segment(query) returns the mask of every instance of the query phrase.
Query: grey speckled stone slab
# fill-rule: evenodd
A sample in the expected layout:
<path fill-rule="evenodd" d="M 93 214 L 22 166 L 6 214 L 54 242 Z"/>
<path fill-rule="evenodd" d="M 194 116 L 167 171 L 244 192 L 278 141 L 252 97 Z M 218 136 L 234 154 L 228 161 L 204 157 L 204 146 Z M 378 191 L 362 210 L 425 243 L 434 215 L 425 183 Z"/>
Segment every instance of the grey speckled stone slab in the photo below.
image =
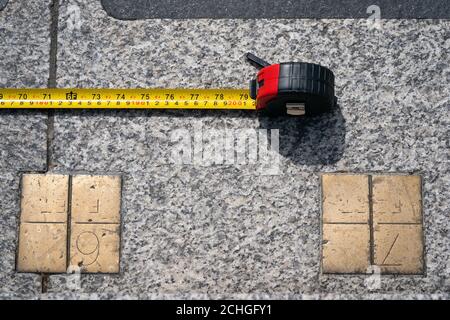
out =
<path fill-rule="evenodd" d="M 37 111 L 0 110 L 0 223 L 0 295 L 1 299 L 10 298 L 22 298 L 33 299 L 38 297 L 40 292 L 40 276 L 32 274 L 15 273 L 15 258 L 17 241 L 20 204 L 20 171 L 41 171 L 46 169 L 46 141 L 47 117 L 45 113 Z M 49 34 L 50 18 L 49 5 L 51 1 L 26 0 L 18 0 L 9 2 L 4 10 L 0 12 L 0 57 L 0 87 L 46 87 L 49 71 Z"/>
<path fill-rule="evenodd" d="M 315 232 L 320 222 L 313 209 L 306 211 L 300 208 L 313 207 L 313 198 L 286 197 L 286 193 L 296 190 L 313 195 L 315 177 L 305 174 L 271 182 L 271 177 L 241 176 L 239 170 L 218 170 L 214 168 L 175 168 L 163 166 L 153 172 L 126 175 L 124 181 L 122 248 L 122 276 L 84 276 L 82 283 L 83 292 L 114 292 L 122 294 L 137 295 L 150 292 L 161 293 L 261 293 L 316 292 L 318 288 L 317 271 L 319 264 L 319 235 Z M 49 289 L 61 291 L 59 287 Z"/>
<path fill-rule="evenodd" d="M 351 300 L 362 298 L 357 294 L 283 294 L 276 295 L 272 294 L 208 294 L 188 293 L 170 294 L 144 293 L 139 295 L 135 295 L 111 293 L 75 293 L 72 291 L 67 291 L 63 293 L 49 293 L 40 295 L 40 299 L 44 300 L 63 299 L 72 299 L 74 298 L 87 300 L 122 299 L 126 300 L 131 299 L 139 299 L 162 300 L 168 299 L 173 300 L 206 300 L 210 299 L 223 300 L 240 300 L 244 299 L 255 300 L 265 300 L 269 299 L 278 300 L 333 300 L 338 299 Z M 364 296 L 366 299 L 371 300 L 381 299 L 386 300 L 394 300 L 405 299 L 412 300 L 421 299 L 448 300 L 450 296 L 448 293 L 436 294 L 409 294 L 405 293 L 399 294 L 375 294 L 371 293 Z"/>
<path fill-rule="evenodd" d="M 49 52 L 50 40 L 49 36 L 50 18 L 49 5 L 51 1 L 22 1 L 12 1 L 0 14 L 0 40 L 3 44 L 0 48 L 0 87 L 46 87 L 49 71 Z M 2 138 L 0 145 L 0 171 L 31 170 L 46 170 L 46 113 L 37 111 L 16 111 L 0 110 L 0 134 Z"/>
<path fill-rule="evenodd" d="M 277 297 L 408 298 L 445 297 L 450 287 L 449 200 L 446 193 L 450 186 L 450 88 L 450 21 L 384 20 L 377 30 L 362 20 L 155 20 L 127 22 L 109 18 L 97 2 L 63 1 L 60 19 L 58 62 L 58 86 L 90 87 L 244 87 L 256 71 L 242 61 L 244 52 L 252 51 L 273 62 L 299 60 L 321 63 L 335 71 L 340 110 L 320 118 L 303 120 L 283 118 L 272 120 L 243 112 L 230 113 L 161 111 L 93 112 L 65 111 L 56 113 L 54 154 L 57 171 L 100 172 L 120 172 L 124 174 L 123 204 L 122 273 L 116 276 L 86 275 L 81 278 L 81 290 L 66 292 L 66 276 L 51 277 L 49 287 L 50 296 L 67 295 L 80 298 L 84 294 L 98 294 L 104 297 L 196 297 L 208 294 L 217 297 Z M 377 172 L 415 172 L 423 175 L 426 258 L 426 276 L 383 276 L 380 290 L 371 291 L 367 285 L 368 276 L 333 276 L 320 274 L 320 212 L 319 173 L 328 171 Z M 169 137 L 174 130 L 184 128 L 192 131 L 199 123 L 204 129 L 280 128 L 280 175 L 264 176 L 257 171 L 257 166 L 175 166 L 166 160 L 173 147 Z M 79 12 L 81 24 L 68 23 L 74 12 Z"/>
<path fill-rule="evenodd" d="M 377 5 L 380 9 L 381 18 L 450 18 L 450 7 L 446 0 L 379 0 L 375 2 L 371 0 L 346 0 L 342 1 L 324 0 L 297 0 L 293 1 L 279 0 L 250 0 L 244 1 L 226 0 L 103 0 L 102 4 L 107 12 L 112 16 L 121 19 L 129 20 L 151 18 L 180 18 L 184 19 L 195 18 L 366 18 L 375 12 L 370 6 Z"/>

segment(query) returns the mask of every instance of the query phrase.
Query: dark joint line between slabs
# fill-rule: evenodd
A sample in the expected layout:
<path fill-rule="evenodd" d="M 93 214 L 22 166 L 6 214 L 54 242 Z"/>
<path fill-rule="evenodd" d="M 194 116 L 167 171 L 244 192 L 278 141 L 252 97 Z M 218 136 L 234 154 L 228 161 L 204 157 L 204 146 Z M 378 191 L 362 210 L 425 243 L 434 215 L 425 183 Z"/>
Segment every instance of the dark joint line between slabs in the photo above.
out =
<path fill-rule="evenodd" d="M 368 223 L 366 222 L 323 222 L 323 224 L 334 225 L 368 225 Z"/>
<path fill-rule="evenodd" d="M 58 34 L 59 5 L 59 0 L 52 0 L 50 7 L 51 22 L 50 23 L 50 37 L 49 60 L 49 76 L 47 84 L 48 88 L 56 88 L 57 66 L 57 56 Z M 54 135 L 54 110 L 47 110 L 47 125 L 46 140 L 47 144 L 46 165 L 46 171 L 48 172 L 53 166 L 53 158 L 52 154 Z M 47 293 L 49 278 L 47 274 L 41 274 L 41 293 Z"/>
<path fill-rule="evenodd" d="M 44 221 L 22 221 L 22 223 L 35 224 L 65 224 L 68 222 L 62 222 L 58 221 L 60 222 Z"/>
<path fill-rule="evenodd" d="M 58 30 L 59 8 L 60 3 L 59 0 L 53 0 L 50 6 L 51 17 L 50 32 L 49 76 L 47 84 L 48 88 L 56 88 L 57 70 L 57 62 Z M 51 170 L 54 166 L 53 161 L 53 154 L 54 126 L 54 110 L 49 109 L 47 112 L 48 117 L 47 122 L 47 150 L 46 161 L 47 171 Z"/>
<path fill-rule="evenodd" d="M 86 225 L 118 225 L 121 223 L 113 222 L 73 222 L 73 224 Z"/>
<path fill-rule="evenodd" d="M 374 252 L 375 248 L 374 241 L 374 232 L 373 205 L 373 190 L 372 175 L 368 175 L 368 181 L 369 193 L 368 197 L 369 205 L 369 244 L 370 264 L 374 266 L 374 259 L 375 261 Z"/>
<path fill-rule="evenodd" d="M 422 223 L 418 222 L 379 222 L 376 224 L 381 225 L 422 225 Z"/>

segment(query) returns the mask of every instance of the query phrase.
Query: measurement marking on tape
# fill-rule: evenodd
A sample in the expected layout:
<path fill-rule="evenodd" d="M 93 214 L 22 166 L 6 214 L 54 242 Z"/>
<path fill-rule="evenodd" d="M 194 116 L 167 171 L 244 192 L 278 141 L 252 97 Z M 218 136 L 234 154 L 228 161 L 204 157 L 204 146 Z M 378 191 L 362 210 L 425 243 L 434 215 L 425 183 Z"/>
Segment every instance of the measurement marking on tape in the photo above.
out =
<path fill-rule="evenodd" d="M 248 90 L 242 89 L 84 89 L 72 88 L 70 89 L 0 89 L 0 109 L 62 109 L 66 108 L 93 109 L 237 109 L 256 110 L 256 101 L 251 98 Z"/>

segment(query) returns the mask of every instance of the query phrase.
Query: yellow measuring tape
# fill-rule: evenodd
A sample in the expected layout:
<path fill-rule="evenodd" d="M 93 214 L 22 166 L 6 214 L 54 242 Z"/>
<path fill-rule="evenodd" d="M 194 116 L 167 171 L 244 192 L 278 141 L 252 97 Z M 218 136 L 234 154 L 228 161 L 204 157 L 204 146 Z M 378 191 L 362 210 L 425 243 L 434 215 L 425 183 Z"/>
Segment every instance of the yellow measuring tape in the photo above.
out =
<path fill-rule="evenodd" d="M 241 109 L 256 110 L 256 101 L 251 98 L 248 90 L 242 89 L 81 89 L 73 88 L 71 89 L 0 89 L 0 109 L 61 109 L 65 108 L 96 109 Z"/>

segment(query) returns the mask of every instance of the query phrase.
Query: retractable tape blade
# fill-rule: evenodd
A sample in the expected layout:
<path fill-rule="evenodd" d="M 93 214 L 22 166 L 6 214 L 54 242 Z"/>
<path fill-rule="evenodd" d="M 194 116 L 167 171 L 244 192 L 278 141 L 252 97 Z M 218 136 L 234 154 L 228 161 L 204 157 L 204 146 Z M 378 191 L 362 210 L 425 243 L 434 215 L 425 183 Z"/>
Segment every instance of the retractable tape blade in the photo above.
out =
<path fill-rule="evenodd" d="M 259 69 L 256 79 L 250 81 L 250 89 L 96 89 L 76 88 L 34 89 L 28 88 L 22 89 L 0 88 L 0 109 L 225 109 L 254 110 L 261 111 L 269 115 L 312 115 L 330 111 L 336 104 L 336 99 L 334 95 L 334 74 L 327 68 L 316 64 L 300 62 L 291 62 L 276 64 L 270 64 L 248 52 L 246 57 L 253 65 Z"/>
<path fill-rule="evenodd" d="M 0 89 L 0 108 L 19 109 L 35 108 L 52 109 L 76 108 L 87 109 L 245 109 L 256 110 L 255 100 L 251 99 L 248 90 L 224 89 L 80 89 L 72 88 L 70 89 Z"/>

